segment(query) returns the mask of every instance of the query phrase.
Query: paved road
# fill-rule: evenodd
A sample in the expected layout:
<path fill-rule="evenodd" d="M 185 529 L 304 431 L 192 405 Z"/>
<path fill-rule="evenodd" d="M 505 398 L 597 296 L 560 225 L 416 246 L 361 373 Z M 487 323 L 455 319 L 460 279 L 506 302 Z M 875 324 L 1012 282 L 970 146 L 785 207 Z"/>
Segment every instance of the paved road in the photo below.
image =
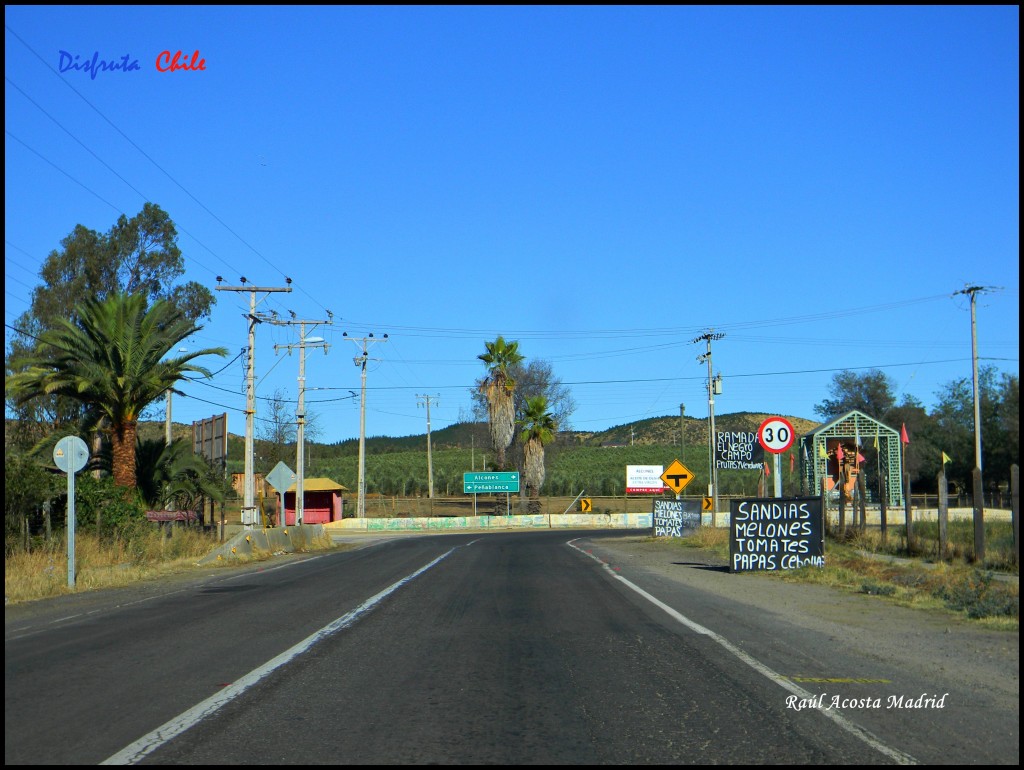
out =
<path fill-rule="evenodd" d="M 946 679 L 894 669 L 882 646 L 871 655 L 808 623 L 805 597 L 786 610 L 778 581 L 729 575 L 696 557 L 683 559 L 614 533 L 531 532 L 405 537 L 380 541 L 355 551 L 289 558 L 254 569 L 209 571 L 173 582 L 10 608 L 5 613 L 5 759 L 7 763 L 97 763 L 105 760 L 178 764 L 235 763 L 765 763 L 1016 762 L 1016 634 L 1013 640 L 1012 711 L 994 722 L 986 712 L 975 716 L 990 732 L 1013 728 L 1013 737 L 960 736 L 967 712 L 1007 710 L 1007 693 L 950 692 L 942 709 L 794 709 L 786 704 L 799 693 L 855 694 L 849 685 L 795 683 L 794 672 L 844 674 L 878 683 L 861 685 L 860 696 L 942 694 Z M 751 598 L 766 591 L 767 606 Z"/>

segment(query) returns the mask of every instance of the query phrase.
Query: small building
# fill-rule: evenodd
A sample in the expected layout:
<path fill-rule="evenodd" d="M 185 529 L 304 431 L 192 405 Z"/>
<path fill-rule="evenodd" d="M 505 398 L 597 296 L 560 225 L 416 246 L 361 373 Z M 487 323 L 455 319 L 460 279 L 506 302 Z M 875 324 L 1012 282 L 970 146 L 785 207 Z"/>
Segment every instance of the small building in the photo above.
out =
<path fill-rule="evenodd" d="M 303 479 L 304 502 L 303 524 L 321 524 L 341 520 L 343 515 L 343 502 L 342 493 L 349 489 L 329 478 L 319 477 Z M 294 483 L 284 494 L 285 520 L 287 525 L 295 525 L 296 503 L 296 486 Z"/>
<path fill-rule="evenodd" d="M 263 473 L 253 473 L 254 483 L 254 494 L 257 499 L 261 496 L 267 497 L 273 492 L 266 481 Z M 232 473 L 232 486 L 239 498 L 244 498 L 244 489 L 245 473 Z"/>

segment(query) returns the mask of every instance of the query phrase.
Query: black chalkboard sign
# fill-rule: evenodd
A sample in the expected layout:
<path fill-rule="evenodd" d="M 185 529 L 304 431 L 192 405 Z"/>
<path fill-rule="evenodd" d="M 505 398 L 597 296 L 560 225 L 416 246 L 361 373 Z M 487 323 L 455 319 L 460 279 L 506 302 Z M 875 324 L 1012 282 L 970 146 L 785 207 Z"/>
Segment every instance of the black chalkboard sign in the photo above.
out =
<path fill-rule="evenodd" d="M 660 536 L 682 537 L 691 534 L 701 526 L 701 500 L 675 500 L 655 499 L 653 510 L 653 535 Z"/>
<path fill-rule="evenodd" d="M 716 431 L 715 460 L 717 470 L 759 470 L 763 467 L 764 459 L 764 449 L 758 440 L 756 431 Z"/>
<path fill-rule="evenodd" d="M 824 524 L 821 497 L 796 497 L 792 498 L 765 498 L 732 500 L 730 504 L 730 572 L 795 569 L 806 566 L 824 566 Z"/>

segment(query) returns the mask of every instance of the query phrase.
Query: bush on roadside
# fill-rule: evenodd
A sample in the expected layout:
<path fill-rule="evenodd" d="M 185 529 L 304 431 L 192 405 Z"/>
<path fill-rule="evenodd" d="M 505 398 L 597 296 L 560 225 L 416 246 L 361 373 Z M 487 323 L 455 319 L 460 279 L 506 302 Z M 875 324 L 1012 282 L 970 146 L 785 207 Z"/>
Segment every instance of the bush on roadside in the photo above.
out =
<path fill-rule="evenodd" d="M 948 608 L 965 612 L 970 618 L 1001 617 L 1019 618 L 1019 588 L 994 580 L 991 574 L 976 571 L 959 581 L 941 585 L 933 593 L 937 598 L 942 599 Z"/>

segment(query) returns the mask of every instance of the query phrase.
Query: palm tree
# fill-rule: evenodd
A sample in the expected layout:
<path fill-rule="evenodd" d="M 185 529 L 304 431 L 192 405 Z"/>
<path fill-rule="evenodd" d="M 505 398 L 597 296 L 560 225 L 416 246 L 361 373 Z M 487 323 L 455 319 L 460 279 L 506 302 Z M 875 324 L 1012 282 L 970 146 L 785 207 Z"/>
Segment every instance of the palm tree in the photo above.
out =
<path fill-rule="evenodd" d="M 169 445 L 162 438 L 139 441 L 137 445 L 136 466 L 138 489 L 144 501 L 153 508 L 161 508 L 172 502 L 177 510 L 195 511 L 205 497 L 218 502 L 223 501 L 228 486 L 221 475 L 206 458 L 193 453 L 188 441 L 176 440 Z"/>
<path fill-rule="evenodd" d="M 497 456 L 496 465 L 498 470 L 504 470 L 506 450 L 514 438 L 515 422 L 513 393 L 515 389 L 515 382 L 508 369 L 524 360 L 524 356 L 518 353 L 518 341 L 506 342 L 500 334 L 494 342 L 485 342 L 486 353 L 477 357 L 487 365 L 488 373 L 479 386 L 487 401 L 491 440 Z"/>
<path fill-rule="evenodd" d="M 37 347 L 18 364 L 19 371 L 6 380 L 6 394 L 20 404 L 42 395 L 62 395 L 82 402 L 90 413 L 101 417 L 111 434 L 113 475 L 116 486 L 136 488 L 136 444 L 137 422 L 143 410 L 189 372 L 210 376 L 209 371 L 190 362 L 203 355 L 227 355 L 226 348 L 212 348 L 194 351 L 164 359 L 181 341 L 202 328 L 188 319 L 173 303 L 157 299 L 150 307 L 144 294 L 113 293 L 102 300 L 90 299 L 77 308 L 72 322 L 63 318 L 54 329 L 41 333 Z"/>
<path fill-rule="evenodd" d="M 544 482 L 545 472 L 544 447 L 553 441 L 557 430 L 557 424 L 553 416 L 548 410 L 548 402 L 545 396 L 537 396 L 527 400 L 523 418 L 520 423 L 523 427 L 520 437 L 524 451 L 524 475 L 526 491 L 530 499 L 529 504 L 530 514 L 540 513 L 540 489 Z"/>

